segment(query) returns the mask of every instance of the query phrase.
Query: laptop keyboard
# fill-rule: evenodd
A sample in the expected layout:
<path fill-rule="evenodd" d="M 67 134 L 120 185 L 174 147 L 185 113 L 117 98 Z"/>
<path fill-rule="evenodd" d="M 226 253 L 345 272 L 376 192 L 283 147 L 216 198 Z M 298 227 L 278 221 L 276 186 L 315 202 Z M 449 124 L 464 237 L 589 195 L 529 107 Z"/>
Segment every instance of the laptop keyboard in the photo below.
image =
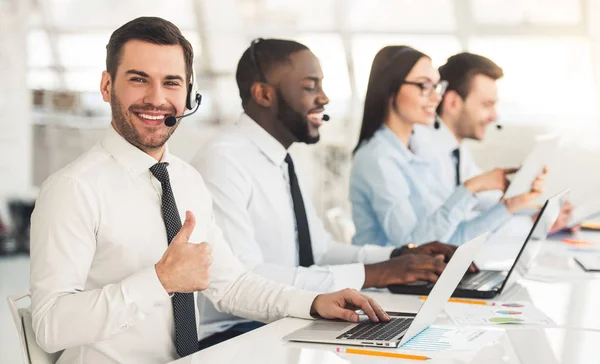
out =
<path fill-rule="evenodd" d="M 412 318 L 392 318 L 392 321 L 376 323 L 370 321 L 361 323 L 337 337 L 337 339 L 358 340 L 379 340 L 384 341 L 391 340 L 409 327 L 413 320 Z"/>
<path fill-rule="evenodd" d="M 493 271 L 481 271 L 480 273 L 465 276 L 461 281 L 458 287 L 461 289 L 471 290 L 475 290 L 485 283 L 489 282 L 493 278 L 501 272 Z"/>

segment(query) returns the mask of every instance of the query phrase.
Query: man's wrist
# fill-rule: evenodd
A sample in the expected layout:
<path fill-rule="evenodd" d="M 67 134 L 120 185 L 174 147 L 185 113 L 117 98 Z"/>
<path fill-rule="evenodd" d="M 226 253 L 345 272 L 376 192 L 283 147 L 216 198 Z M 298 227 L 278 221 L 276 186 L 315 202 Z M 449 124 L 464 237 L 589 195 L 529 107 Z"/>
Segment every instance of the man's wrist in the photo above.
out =
<path fill-rule="evenodd" d="M 383 279 L 384 271 L 383 262 L 379 263 L 364 265 L 365 273 L 365 279 L 364 283 L 363 288 L 370 288 L 377 287 L 381 286 L 381 283 Z"/>
<path fill-rule="evenodd" d="M 402 255 L 407 253 L 409 250 L 417 247 L 417 245 L 412 243 L 410 243 L 402 246 L 393 250 L 390 256 L 390 258 L 394 258 Z"/>

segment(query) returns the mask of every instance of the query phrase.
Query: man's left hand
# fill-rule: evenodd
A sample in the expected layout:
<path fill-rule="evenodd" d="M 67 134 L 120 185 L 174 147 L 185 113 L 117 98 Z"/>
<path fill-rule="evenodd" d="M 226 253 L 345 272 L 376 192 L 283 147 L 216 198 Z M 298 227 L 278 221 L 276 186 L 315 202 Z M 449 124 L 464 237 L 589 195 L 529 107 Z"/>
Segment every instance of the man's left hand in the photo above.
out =
<path fill-rule="evenodd" d="M 402 254 L 423 254 L 438 257 L 446 262 L 450 260 L 457 248 L 457 246 L 446 244 L 436 241 L 421 245 L 416 247 L 408 248 L 403 250 Z M 479 270 L 473 262 L 469 268 L 469 272 L 475 273 L 479 271 Z"/>

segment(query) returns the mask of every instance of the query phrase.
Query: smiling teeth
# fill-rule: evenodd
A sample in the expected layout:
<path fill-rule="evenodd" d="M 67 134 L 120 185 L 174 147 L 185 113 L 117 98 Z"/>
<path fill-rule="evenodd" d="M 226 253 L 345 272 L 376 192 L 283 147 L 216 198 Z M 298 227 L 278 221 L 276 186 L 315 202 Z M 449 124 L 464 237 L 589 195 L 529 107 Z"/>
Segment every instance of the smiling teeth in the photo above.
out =
<path fill-rule="evenodd" d="M 164 115 L 154 116 L 149 115 L 145 114 L 137 114 L 142 118 L 152 120 L 160 120 L 164 118 Z"/>

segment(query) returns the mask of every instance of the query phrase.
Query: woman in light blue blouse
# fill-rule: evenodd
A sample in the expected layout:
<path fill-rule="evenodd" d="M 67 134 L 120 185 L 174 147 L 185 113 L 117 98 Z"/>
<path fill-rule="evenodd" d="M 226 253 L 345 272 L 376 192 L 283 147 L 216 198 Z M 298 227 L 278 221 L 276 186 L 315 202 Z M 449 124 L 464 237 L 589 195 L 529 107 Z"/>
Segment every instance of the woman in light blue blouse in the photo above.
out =
<path fill-rule="evenodd" d="M 435 112 L 447 85 L 440 77 L 428 56 L 408 46 L 388 46 L 379 51 L 373 62 L 365 102 L 363 120 L 358 144 L 355 150 L 351 177 L 350 194 L 356 233 L 353 239 L 354 244 L 402 245 L 406 243 L 422 243 L 437 240 L 459 245 L 487 231 L 494 231 L 508 221 L 513 214 L 539 196 L 544 184 L 545 172 L 535 181 L 530 192 L 500 202 L 478 216 L 473 210 L 477 203 L 475 193 L 496 189 L 505 190 L 507 186 L 506 174 L 515 170 L 496 169 L 476 177 L 455 188 L 442 183 L 442 166 L 436 152 L 422 146 L 436 147 L 426 141 L 411 144 L 412 138 L 426 138 L 426 135 L 412 134 L 414 124 L 432 125 L 435 119 Z"/>

